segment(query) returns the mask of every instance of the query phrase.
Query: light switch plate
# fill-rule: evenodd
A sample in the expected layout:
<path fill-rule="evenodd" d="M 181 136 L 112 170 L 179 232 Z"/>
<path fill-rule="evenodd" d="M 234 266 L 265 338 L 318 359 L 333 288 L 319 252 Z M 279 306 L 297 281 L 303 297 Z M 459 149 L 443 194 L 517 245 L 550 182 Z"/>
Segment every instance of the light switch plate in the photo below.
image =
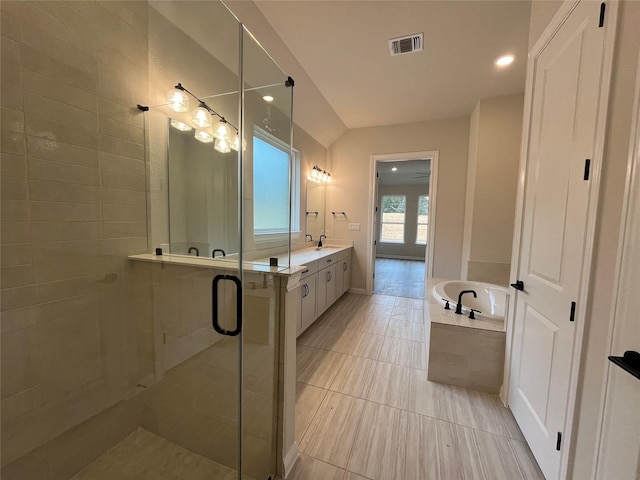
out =
<path fill-rule="evenodd" d="M 360 229 L 360 223 L 349 223 L 348 225 L 348 229 L 351 230 L 359 231 Z"/>

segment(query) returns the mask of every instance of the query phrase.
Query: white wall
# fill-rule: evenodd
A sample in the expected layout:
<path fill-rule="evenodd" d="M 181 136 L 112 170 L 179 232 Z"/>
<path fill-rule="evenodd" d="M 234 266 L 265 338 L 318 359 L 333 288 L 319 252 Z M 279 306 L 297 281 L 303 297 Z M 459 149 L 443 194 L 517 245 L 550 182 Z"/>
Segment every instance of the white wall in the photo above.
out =
<path fill-rule="evenodd" d="M 379 185 L 378 194 L 378 208 L 381 213 L 381 200 L 383 195 L 406 195 L 405 234 L 405 243 L 401 244 L 384 243 L 379 240 L 380 230 L 378 225 L 377 232 L 378 239 L 376 251 L 376 256 L 382 258 L 387 257 L 396 258 L 419 259 L 425 260 L 426 249 L 426 245 L 418 245 L 415 243 L 417 232 L 418 196 L 428 194 L 428 178 L 425 178 L 425 185 Z M 381 219 L 381 215 L 379 215 L 379 222 Z"/>
<path fill-rule="evenodd" d="M 367 233 L 369 228 L 370 214 L 369 196 L 371 155 L 434 150 L 439 150 L 437 211 L 435 221 L 434 264 L 433 276 L 459 279 L 462 250 L 463 222 L 469 130 L 469 117 L 463 117 L 434 121 L 356 129 L 349 130 L 329 148 L 330 166 L 333 180 L 327 191 L 327 211 L 346 211 L 347 218 L 335 218 L 329 213 L 327 217 L 328 237 L 354 241 L 352 288 L 366 289 L 365 272 L 367 261 L 368 242 Z M 359 231 L 348 230 L 347 226 L 349 222 L 362 224 Z"/>
<path fill-rule="evenodd" d="M 519 94 L 509 96 L 486 98 L 479 101 L 471 116 L 464 236 L 463 247 L 462 272 L 461 276 L 471 280 L 507 282 L 511 255 L 515 210 L 518 168 L 520 150 L 524 96 Z M 497 280 L 493 278 L 497 272 L 503 272 Z"/>
<path fill-rule="evenodd" d="M 595 247 L 591 283 L 591 292 L 579 379 L 572 458 L 568 477 L 576 479 L 592 478 L 594 462 L 597 450 L 597 437 L 602 395 L 604 388 L 603 376 L 608 363 L 609 335 L 616 258 L 618 246 L 623 196 L 631 129 L 632 103 L 640 42 L 637 27 L 640 23 L 640 3 L 633 1 L 621 1 L 610 98 L 606 144 L 603 161 L 602 182 L 595 236 Z M 530 36 L 530 49 L 552 16 L 553 4 L 558 6 L 559 2 L 534 1 L 532 5 Z"/>

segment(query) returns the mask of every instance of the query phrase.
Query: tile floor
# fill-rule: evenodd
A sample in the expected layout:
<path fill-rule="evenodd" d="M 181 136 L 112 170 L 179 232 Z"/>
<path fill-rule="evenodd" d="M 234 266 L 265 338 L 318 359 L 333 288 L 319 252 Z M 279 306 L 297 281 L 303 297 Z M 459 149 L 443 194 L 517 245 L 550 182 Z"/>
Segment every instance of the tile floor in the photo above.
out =
<path fill-rule="evenodd" d="M 374 293 L 378 294 L 416 298 L 423 298 L 425 287 L 425 265 L 424 261 L 376 258 L 375 270 Z"/>
<path fill-rule="evenodd" d="M 427 381 L 427 344 L 426 315 L 421 300 L 383 295 L 346 294 L 298 340 L 298 358 L 296 424 L 296 437 L 301 455 L 289 479 L 297 480 L 339 479 L 344 480 L 401 480 L 478 479 L 544 479 L 509 410 L 504 407 L 497 396 Z"/>

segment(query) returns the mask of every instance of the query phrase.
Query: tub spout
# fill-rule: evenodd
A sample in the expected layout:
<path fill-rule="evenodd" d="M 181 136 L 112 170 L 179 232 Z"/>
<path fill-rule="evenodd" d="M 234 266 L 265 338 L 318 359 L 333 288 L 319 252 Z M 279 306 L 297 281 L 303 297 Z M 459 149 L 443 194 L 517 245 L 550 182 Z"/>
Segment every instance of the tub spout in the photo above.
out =
<path fill-rule="evenodd" d="M 477 299 L 477 294 L 475 290 L 464 290 L 459 293 L 458 298 L 458 304 L 457 302 L 455 313 L 458 314 L 462 314 L 462 296 L 467 293 L 472 293 L 475 299 L 476 297 Z"/>

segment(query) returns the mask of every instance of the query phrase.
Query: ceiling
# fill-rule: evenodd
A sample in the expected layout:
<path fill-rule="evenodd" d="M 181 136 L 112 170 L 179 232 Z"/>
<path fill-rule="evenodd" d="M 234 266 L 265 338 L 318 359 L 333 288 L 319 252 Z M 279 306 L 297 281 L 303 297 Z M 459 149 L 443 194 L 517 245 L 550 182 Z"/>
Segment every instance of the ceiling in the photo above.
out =
<path fill-rule="evenodd" d="M 347 128 L 355 128 L 423 121 L 469 115 L 480 98 L 520 93 L 524 91 L 530 8 L 530 0 L 504 0 L 500 1 L 466 0 L 433 1 L 429 0 L 398 1 L 354 0 L 349 1 L 281 0 L 255 0 L 256 5 Z M 388 44 L 389 39 L 424 32 L 424 51 L 391 57 Z M 494 59 L 506 53 L 515 54 L 517 60 L 509 67 L 500 69 L 494 65 Z"/>
<path fill-rule="evenodd" d="M 378 183 L 380 186 L 401 185 L 428 185 L 430 173 L 430 160 L 407 160 L 409 161 L 385 162 L 378 162 L 377 168 L 378 170 Z M 393 168 L 397 169 L 394 172 Z"/>

